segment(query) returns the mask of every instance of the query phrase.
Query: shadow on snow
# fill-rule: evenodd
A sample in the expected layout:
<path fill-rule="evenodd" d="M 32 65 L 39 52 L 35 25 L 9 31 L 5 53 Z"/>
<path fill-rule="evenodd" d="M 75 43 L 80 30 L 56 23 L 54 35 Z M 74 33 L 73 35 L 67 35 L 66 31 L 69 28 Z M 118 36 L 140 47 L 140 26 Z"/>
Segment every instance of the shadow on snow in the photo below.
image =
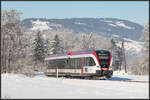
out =
<path fill-rule="evenodd" d="M 112 78 L 106 80 L 131 80 L 133 79 L 127 78 L 116 77 L 112 77 Z"/>
<path fill-rule="evenodd" d="M 105 80 L 131 80 L 133 79 L 128 78 L 118 77 L 114 77 L 110 78 Z M 33 76 L 44 76 L 44 73 L 42 72 L 37 72 L 39 73 L 34 73 Z M 106 79 L 96 79 L 97 80 L 104 80 Z M 76 79 L 76 78 L 75 77 L 75 79 Z M 94 80 L 95 80 L 95 79 L 94 79 Z"/>

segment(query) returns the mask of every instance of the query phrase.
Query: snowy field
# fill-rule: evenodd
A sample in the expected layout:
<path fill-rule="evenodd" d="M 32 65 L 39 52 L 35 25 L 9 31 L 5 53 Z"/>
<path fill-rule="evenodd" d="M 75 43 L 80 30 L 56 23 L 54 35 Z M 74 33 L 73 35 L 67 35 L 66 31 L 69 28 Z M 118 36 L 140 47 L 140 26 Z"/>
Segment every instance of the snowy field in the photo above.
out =
<path fill-rule="evenodd" d="M 77 99 L 88 98 L 95 98 L 102 99 L 109 98 L 107 99 L 120 98 L 135 98 L 133 99 L 149 98 L 149 76 L 142 76 L 128 75 L 124 73 L 120 72 L 114 72 L 114 73 L 113 77 L 108 80 L 95 80 L 71 79 L 61 78 L 47 77 L 42 74 L 44 73 L 37 73 L 32 77 L 27 77 L 23 75 L 6 74 L 2 74 L 1 77 L 1 85 L 2 89 L 1 90 L 2 98 L 21 99 L 29 99 L 27 98 L 36 99 L 46 99 L 61 98 L 59 99 L 66 98 L 73 98 Z M 148 83 L 132 82 L 128 82 L 120 81 L 119 80 L 141 81 L 145 81 Z M 117 80 L 118 81 L 113 81 L 113 80 Z"/>

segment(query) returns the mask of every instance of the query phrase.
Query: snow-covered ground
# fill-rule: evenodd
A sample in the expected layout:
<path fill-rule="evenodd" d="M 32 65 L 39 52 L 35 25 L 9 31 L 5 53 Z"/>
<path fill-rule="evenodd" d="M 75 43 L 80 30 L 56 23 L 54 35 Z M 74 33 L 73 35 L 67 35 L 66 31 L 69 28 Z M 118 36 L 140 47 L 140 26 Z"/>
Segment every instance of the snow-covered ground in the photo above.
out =
<path fill-rule="evenodd" d="M 1 89 L 2 97 L 3 98 L 27 98 L 45 98 L 73 98 L 101 98 L 99 99 L 108 98 L 149 98 L 149 83 L 145 83 L 129 82 L 111 81 L 114 80 L 134 80 L 149 81 L 149 76 L 141 76 L 129 75 L 125 73 L 121 72 L 114 72 L 114 73 L 113 77 L 108 80 L 93 80 L 73 79 L 61 78 L 47 77 L 42 74 L 44 73 L 37 73 L 32 77 L 25 77 L 27 76 L 16 74 L 18 75 L 10 74 L 2 74 L 1 77 L 1 83 L 2 91 Z"/>

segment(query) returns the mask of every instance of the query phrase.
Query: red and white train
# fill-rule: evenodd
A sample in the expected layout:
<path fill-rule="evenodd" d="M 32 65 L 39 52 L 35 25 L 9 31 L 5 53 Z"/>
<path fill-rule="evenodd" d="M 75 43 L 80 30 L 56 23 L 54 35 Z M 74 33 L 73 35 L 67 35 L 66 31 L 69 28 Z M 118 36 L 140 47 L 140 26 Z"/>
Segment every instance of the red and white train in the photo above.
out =
<path fill-rule="evenodd" d="M 112 57 L 110 52 L 105 50 L 98 50 L 94 51 L 78 52 L 72 52 L 65 54 L 58 54 L 50 56 L 45 58 L 46 66 L 47 66 L 45 74 L 48 76 L 52 75 L 53 76 L 75 77 L 86 78 L 96 78 L 104 76 L 104 77 L 109 78 L 113 75 L 112 61 Z"/>

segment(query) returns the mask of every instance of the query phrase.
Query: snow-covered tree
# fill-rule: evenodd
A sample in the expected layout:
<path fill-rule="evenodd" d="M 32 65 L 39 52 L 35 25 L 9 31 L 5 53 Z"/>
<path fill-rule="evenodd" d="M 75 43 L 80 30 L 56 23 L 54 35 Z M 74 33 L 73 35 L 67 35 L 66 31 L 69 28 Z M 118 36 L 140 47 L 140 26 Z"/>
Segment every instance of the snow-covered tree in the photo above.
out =
<path fill-rule="evenodd" d="M 131 60 L 129 61 L 132 61 L 131 65 L 130 63 L 131 70 L 133 74 L 143 75 L 144 74 L 148 74 L 149 72 L 149 23 L 147 23 L 144 27 L 143 33 L 143 37 L 142 37 L 144 41 L 144 45 L 145 53 L 143 53 L 143 55 L 138 57 L 134 57 L 131 59 L 131 56 L 130 58 Z"/>
<path fill-rule="evenodd" d="M 94 37 L 92 33 L 90 34 L 83 33 L 79 33 L 78 36 L 78 42 L 77 40 L 79 48 L 80 51 L 84 51 L 95 50 L 96 47 L 94 42 L 95 40 L 93 42 L 93 37 Z"/>
<path fill-rule="evenodd" d="M 149 21 L 144 27 L 143 35 L 144 45 L 146 53 L 143 55 L 145 57 L 142 57 L 143 59 L 141 63 L 140 64 L 142 68 L 140 71 L 143 73 L 141 74 L 148 74 L 149 68 Z"/>
<path fill-rule="evenodd" d="M 149 54 L 149 23 L 147 23 L 144 28 L 143 34 L 144 46 L 147 54 Z"/>
<path fill-rule="evenodd" d="M 114 70 L 118 70 L 119 68 L 120 61 L 121 53 L 121 48 L 117 46 L 115 40 L 113 39 L 111 39 L 111 45 L 110 50 L 112 54 L 113 60 L 112 67 L 113 65 Z"/>
<path fill-rule="evenodd" d="M 45 57 L 47 52 L 45 51 L 47 50 L 44 43 L 44 39 L 42 37 L 42 33 L 41 35 L 40 31 L 38 31 L 35 39 L 33 43 L 34 44 L 34 48 L 33 51 L 34 49 L 33 58 L 34 62 L 35 60 L 35 64 L 38 68 L 38 65 L 43 64 L 44 62 Z M 43 65 L 39 66 L 41 67 Z"/>
<path fill-rule="evenodd" d="M 56 34 L 53 40 L 51 41 L 50 42 L 51 46 L 50 47 L 50 54 L 57 54 L 64 53 L 62 45 L 61 41 L 62 42 L 57 34 Z"/>
<path fill-rule="evenodd" d="M 1 42 L 2 46 L 1 53 L 2 54 L 1 57 L 2 60 L 1 61 L 2 71 L 4 71 L 4 68 L 6 72 L 17 72 L 22 69 L 23 65 L 22 63 L 23 59 L 22 59 L 24 55 L 24 51 L 22 46 L 24 38 L 24 34 L 23 34 L 24 32 L 22 26 L 22 24 L 20 18 L 21 13 L 16 11 L 16 10 L 11 9 L 13 10 L 8 11 L 2 10 L 2 16 L 1 20 L 2 24 L 1 25 L 2 29 L 1 33 L 2 37 Z"/>
<path fill-rule="evenodd" d="M 60 39 L 62 40 L 61 43 L 61 44 L 63 48 L 64 53 L 71 52 L 76 45 L 76 37 L 77 39 L 76 34 L 72 34 L 74 33 L 70 30 L 68 29 L 62 29 L 62 30 L 55 32 L 58 34 L 59 34 Z"/>

